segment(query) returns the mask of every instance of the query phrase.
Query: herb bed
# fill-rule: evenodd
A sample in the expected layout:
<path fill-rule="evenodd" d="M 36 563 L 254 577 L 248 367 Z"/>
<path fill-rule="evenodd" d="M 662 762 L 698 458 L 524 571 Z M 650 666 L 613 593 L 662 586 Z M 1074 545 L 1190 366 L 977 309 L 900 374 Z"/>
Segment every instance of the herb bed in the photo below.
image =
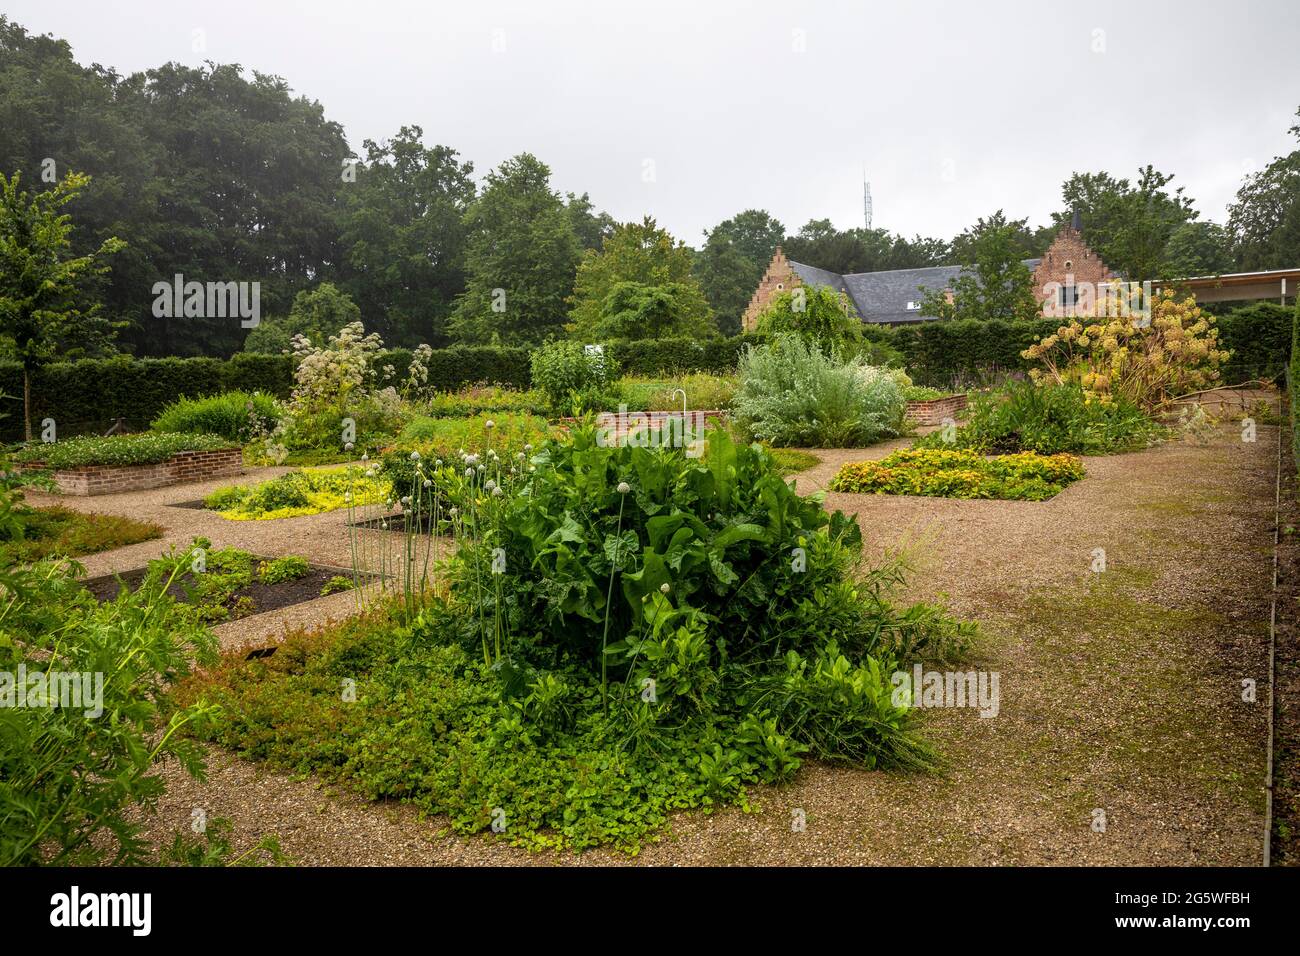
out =
<path fill-rule="evenodd" d="M 234 620 L 284 608 L 319 598 L 326 583 L 338 576 L 352 579 L 351 569 L 310 564 L 308 573 L 301 577 L 272 584 L 263 583 L 255 579 L 234 589 L 229 600 L 222 603 L 229 613 L 228 620 Z M 147 566 L 116 574 L 101 575 L 81 582 L 100 603 L 115 600 L 124 584 L 132 593 L 139 588 L 147 573 Z M 181 603 L 194 604 L 194 589 L 200 577 L 191 572 L 177 577 L 168 589 L 169 594 Z M 376 580 L 378 576 L 372 572 L 362 575 L 363 584 Z"/>

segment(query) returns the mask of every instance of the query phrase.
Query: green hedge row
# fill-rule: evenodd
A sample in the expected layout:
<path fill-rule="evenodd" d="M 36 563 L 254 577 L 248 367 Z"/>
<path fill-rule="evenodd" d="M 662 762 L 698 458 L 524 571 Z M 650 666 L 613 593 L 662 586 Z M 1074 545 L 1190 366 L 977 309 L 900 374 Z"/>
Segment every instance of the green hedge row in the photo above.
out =
<path fill-rule="evenodd" d="M 132 359 L 128 357 L 54 364 L 40 371 L 32 384 L 34 428 L 47 416 L 56 420 L 61 436 L 104 431 L 119 417 L 130 430 L 142 430 L 168 404 L 183 394 L 194 397 L 238 389 L 287 397 L 292 387 L 292 360 L 289 356 L 240 353 L 226 361 L 209 358 Z M 1029 366 L 1019 353 L 1060 326 L 1059 320 L 1044 319 L 1031 322 L 981 321 L 925 322 L 891 328 L 871 325 L 866 331 L 867 338 L 895 349 L 917 384 L 939 387 L 973 383 L 1004 371 L 1023 371 Z M 1276 377 L 1288 367 L 1295 310 L 1271 303 L 1258 303 L 1220 317 L 1221 343 L 1234 353 L 1223 374 L 1227 383 Z M 723 372 L 733 369 L 743 348 L 762 343 L 761 337 L 750 335 L 714 340 L 673 339 L 615 342 L 607 348 L 623 373 L 649 376 L 695 372 Z M 489 383 L 524 389 L 532 386 L 528 348 L 503 346 L 457 347 L 435 350 L 428 362 L 430 385 L 440 390 L 454 390 L 468 384 Z M 0 438 L 11 441 L 22 437 L 22 374 L 17 362 L 0 362 L 0 393 L 9 397 L 0 409 Z M 381 385 L 398 385 L 406 379 L 412 351 L 395 349 L 380 353 L 375 363 Z"/>

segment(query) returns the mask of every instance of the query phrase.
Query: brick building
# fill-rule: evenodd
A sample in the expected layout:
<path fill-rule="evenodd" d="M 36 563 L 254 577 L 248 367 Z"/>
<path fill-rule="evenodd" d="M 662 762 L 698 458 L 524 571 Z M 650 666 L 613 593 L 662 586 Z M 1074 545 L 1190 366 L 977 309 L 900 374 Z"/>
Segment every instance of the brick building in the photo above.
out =
<path fill-rule="evenodd" d="M 846 296 L 865 323 L 894 325 L 933 319 L 919 313 L 925 290 L 950 290 L 963 267 L 945 266 L 841 275 L 789 260 L 779 246 L 741 319 L 744 331 L 753 331 L 758 316 L 777 293 L 801 286 L 827 286 Z M 1077 299 L 1076 284 L 1091 283 L 1094 287 L 1101 282 L 1117 278 L 1083 241 L 1076 221 L 1061 228 L 1043 258 L 1023 260 L 1033 275 L 1035 294 L 1042 300 L 1045 314 L 1070 314 Z"/>

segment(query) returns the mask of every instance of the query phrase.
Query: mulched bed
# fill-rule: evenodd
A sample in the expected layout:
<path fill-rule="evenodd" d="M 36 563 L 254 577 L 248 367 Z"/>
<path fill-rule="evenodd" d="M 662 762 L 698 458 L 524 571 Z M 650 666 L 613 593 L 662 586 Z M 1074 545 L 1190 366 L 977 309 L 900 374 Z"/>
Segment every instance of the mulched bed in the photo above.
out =
<path fill-rule="evenodd" d="M 255 614 L 276 610 L 319 598 L 324 584 L 337 575 L 351 578 L 351 570 L 310 565 L 310 573 L 300 578 L 271 585 L 264 584 L 255 580 L 248 585 L 234 592 L 232 603 L 246 597 L 251 599 Z M 114 599 L 120 592 L 119 580 L 132 590 L 137 589 L 147 574 L 147 568 L 138 568 L 115 575 L 103 575 L 85 580 L 82 584 L 101 602 Z M 187 589 L 193 586 L 195 576 L 188 574 L 178 578 L 167 591 L 179 601 L 187 601 Z"/>
<path fill-rule="evenodd" d="M 168 507 L 182 508 L 194 510 L 205 510 L 205 504 L 204 499 L 199 499 L 195 500 L 168 504 Z"/>

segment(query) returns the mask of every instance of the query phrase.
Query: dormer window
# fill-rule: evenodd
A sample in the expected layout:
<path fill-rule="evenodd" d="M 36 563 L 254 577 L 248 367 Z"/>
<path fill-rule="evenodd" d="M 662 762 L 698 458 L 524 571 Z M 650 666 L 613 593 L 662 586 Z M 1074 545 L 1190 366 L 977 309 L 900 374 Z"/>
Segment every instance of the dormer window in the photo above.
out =
<path fill-rule="evenodd" d="M 906 307 L 907 311 L 919 311 L 921 307 L 921 301 L 908 301 Z"/>

